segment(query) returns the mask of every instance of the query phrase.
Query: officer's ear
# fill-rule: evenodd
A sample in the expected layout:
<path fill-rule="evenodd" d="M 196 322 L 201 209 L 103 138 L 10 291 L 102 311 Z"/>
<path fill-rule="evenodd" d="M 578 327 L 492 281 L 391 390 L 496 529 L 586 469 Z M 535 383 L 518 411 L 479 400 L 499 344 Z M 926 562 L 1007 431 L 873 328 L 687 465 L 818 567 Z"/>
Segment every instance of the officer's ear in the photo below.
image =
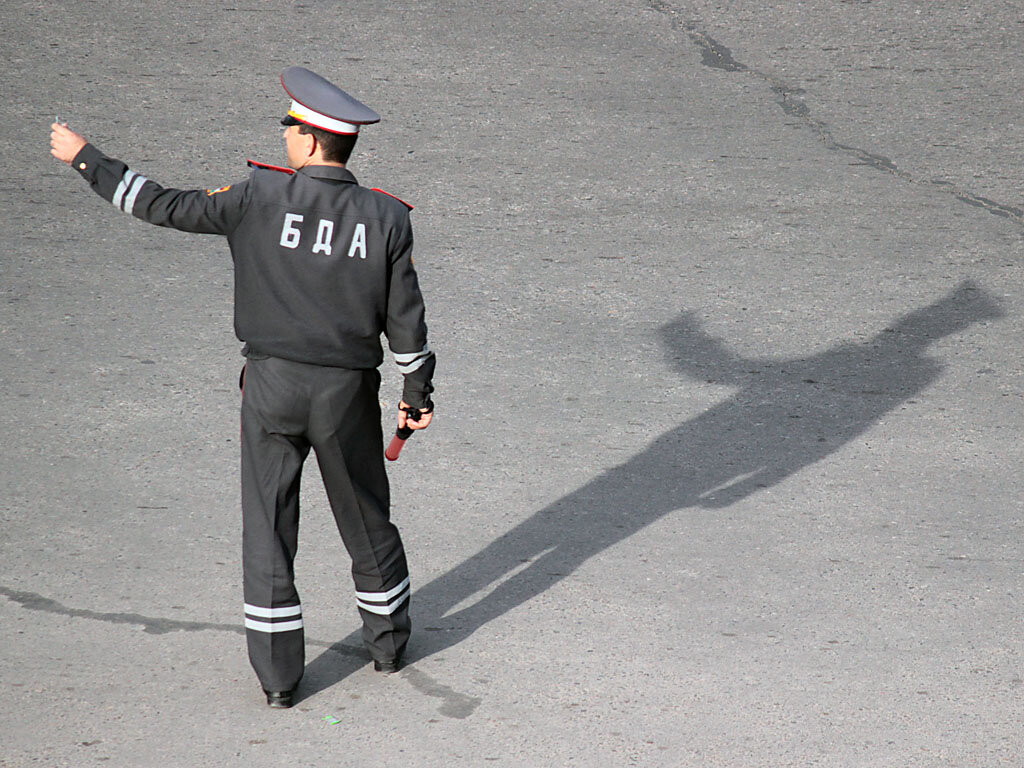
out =
<path fill-rule="evenodd" d="M 297 148 L 300 153 L 300 157 L 303 156 L 307 158 L 312 157 L 318 144 L 316 139 L 312 132 L 306 132 L 302 130 L 300 125 L 295 132 L 295 137 L 297 141 Z"/>
<path fill-rule="evenodd" d="M 306 147 L 307 157 L 314 157 L 319 147 L 319 142 L 313 132 L 305 135 L 308 137 L 308 143 Z"/>

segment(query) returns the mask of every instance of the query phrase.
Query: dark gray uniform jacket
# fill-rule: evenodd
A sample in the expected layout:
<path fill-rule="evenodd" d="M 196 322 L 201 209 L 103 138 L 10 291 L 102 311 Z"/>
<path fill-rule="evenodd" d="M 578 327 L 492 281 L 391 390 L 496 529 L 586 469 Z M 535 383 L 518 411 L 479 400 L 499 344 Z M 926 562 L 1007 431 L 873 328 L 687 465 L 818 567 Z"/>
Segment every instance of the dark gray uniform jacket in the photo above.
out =
<path fill-rule="evenodd" d="M 162 187 L 87 143 L 72 164 L 98 194 L 122 210 L 148 222 L 189 232 L 226 235 L 235 265 L 235 332 L 251 352 L 316 365 L 356 369 L 377 368 L 384 359 L 379 336 L 384 333 L 405 380 L 403 399 L 411 406 L 422 407 L 430 396 L 435 359 L 428 347 L 423 302 L 412 260 L 413 237 L 407 204 L 387 194 L 361 187 L 347 169 L 330 166 L 309 166 L 297 172 L 257 165 L 246 181 L 217 189 L 184 191 Z"/>

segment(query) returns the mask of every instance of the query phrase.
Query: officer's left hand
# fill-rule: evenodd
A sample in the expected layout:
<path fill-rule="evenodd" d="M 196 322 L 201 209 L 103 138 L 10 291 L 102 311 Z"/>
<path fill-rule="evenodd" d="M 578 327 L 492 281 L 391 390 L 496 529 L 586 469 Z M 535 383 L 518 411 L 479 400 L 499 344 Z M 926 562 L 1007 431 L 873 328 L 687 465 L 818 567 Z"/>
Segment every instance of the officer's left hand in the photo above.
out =
<path fill-rule="evenodd" d="M 430 423 L 433 416 L 433 411 L 421 414 L 420 419 L 415 421 L 408 417 L 405 409 L 411 407 L 404 400 L 399 403 L 398 418 L 398 428 L 407 427 L 414 430 L 425 429 Z"/>
<path fill-rule="evenodd" d="M 70 164 L 87 142 L 85 138 L 69 129 L 66 125 L 55 122 L 51 124 L 50 142 L 52 155 L 66 164 Z"/>

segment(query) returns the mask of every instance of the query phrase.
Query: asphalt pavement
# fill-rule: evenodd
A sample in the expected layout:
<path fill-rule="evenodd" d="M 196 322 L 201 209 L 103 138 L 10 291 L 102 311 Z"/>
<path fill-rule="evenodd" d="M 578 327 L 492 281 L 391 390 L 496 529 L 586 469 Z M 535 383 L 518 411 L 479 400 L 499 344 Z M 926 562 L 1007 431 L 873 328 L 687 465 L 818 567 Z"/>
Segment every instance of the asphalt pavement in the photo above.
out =
<path fill-rule="evenodd" d="M 955 768 L 1024 765 L 1024 482 L 1022 478 L 1024 249 L 1024 10 L 1001 2 L 672 2 L 668 0 L 511 2 L 77 2 L 10 0 L 3 4 L 0 233 L 0 766 L 569 766 Z M 178 188 L 214 188 L 246 178 L 246 158 L 283 163 L 281 70 L 293 64 L 324 74 L 384 116 L 361 136 L 350 166 L 359 180 L 410 201 L 437 372 L 437 417 L 391 467 L 394 518 L 405 538 L 414 587 L 409 665 L 392 677 L 374 673 L 362 645 L 349 570 L 314 464 L 306 469 L 297 577 L 306 622 L 307 672 L 293 710 L 268 710 L 245 654 L 241 593 L 237 374 L 242 362 L 232 328 L 230 257 L 221 239 L 157 229 L 116 211 L 48 153 L 49 124 L 56 116 L 147 177 Z M 381 401 L 395 408 L 401 377 L 386 366 Z"/>

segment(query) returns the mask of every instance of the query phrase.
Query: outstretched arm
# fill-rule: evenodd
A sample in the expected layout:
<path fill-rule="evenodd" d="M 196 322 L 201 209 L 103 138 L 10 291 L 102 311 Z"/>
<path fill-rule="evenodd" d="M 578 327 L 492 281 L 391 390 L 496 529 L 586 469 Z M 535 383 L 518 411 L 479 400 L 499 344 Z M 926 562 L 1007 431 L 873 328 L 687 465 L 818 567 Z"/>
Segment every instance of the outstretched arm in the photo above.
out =
<path fill-rule="evenodd" d="M 189 232 L 227 235 L 237 226 L 251 199 L 247 183 L 226 186 L 216 190 L 182 190 L 166 188 L 131 170 L 123 162 L 106 156 L 82 136 L 73 131 L 65 124 L 53 122 L 50 135 L 51 155 L 70 165 L 88 182 L 95 192 L 121 210 L 153 224 Z"/>

